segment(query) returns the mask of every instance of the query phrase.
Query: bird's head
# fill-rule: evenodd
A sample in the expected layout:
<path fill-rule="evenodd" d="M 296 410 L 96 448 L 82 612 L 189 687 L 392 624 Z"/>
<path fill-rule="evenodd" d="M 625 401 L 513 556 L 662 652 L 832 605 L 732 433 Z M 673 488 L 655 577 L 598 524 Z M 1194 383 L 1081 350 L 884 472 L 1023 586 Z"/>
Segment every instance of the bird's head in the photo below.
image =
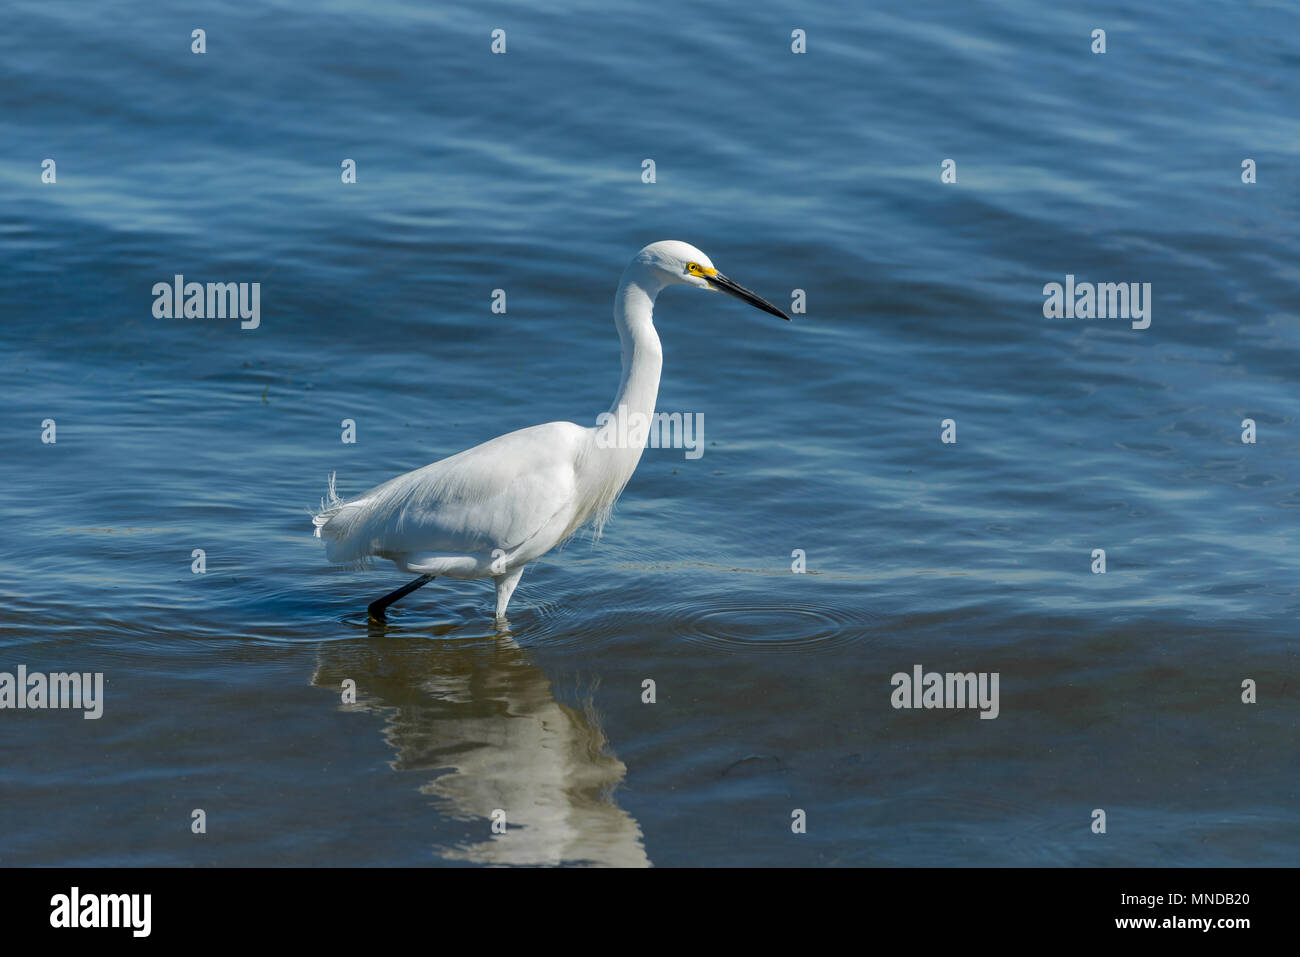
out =
<path fill-rule="evenodd" d="M 723 292 L 773 315 L 790 320 L 787 314 L 758 295 L 734 282 L 716 269 L 707 255 L 689 243 L 669 240 L 652 243 L 643 248 L 633 261 L 655 272 L 664 284 L 682 284 L 713 291 Z"/>

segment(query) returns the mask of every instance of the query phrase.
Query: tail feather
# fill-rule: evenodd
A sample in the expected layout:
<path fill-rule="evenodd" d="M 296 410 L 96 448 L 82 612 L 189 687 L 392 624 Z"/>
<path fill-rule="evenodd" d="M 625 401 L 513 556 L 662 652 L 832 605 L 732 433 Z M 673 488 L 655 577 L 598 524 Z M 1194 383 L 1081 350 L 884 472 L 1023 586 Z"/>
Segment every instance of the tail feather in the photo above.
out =
<path fill-rule="evenodd" d="M 312 515 L 313 534 L 325 542 L 325 557 L 332 562 L 358 568 L 368 567 L 373 544 L 365 533 L 365 520 L 374 497 L 341 499 L 334 485 L 334 472 L 329 473 L 329 491 L 321 501 L 320 511 Z"/>
<path fill-rule="evenodd" d="M 327 496 L 321 500 L 320 510 L 313 515 L 312 519 L 315 537 L 322 538 L 321 529 L 329 523 L 333 517 L 337 515 L 344 503 L 337 494 L 336 487 L 336 473 L 331 472 L 328 477 Z"/>
<path fill-rule="evenodd" d="M 349 534 L 353 529 L 357 518 L 363 516 L 370 499 L 343 500 L 336 492 L 336 473 L 330 473 L 327 495 L 321 502 L 320 510 L 312 515 L 315 537 L 326 540 L 327 548 L 327 558 L 331 561 L 347 564 L 364 563 L 369 551 L 359 541 L 349 541 Z"/>

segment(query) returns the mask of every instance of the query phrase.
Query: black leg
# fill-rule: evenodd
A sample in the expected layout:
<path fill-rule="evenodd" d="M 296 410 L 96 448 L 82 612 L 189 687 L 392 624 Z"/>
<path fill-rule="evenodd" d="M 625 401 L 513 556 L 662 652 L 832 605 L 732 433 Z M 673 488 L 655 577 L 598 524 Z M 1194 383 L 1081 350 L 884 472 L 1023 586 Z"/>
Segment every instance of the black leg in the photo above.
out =
<path fill-rule="evenodd" d="M 385 608 L 433 580 L 437 576 L 429 575 L 423 575 L 413 581 L 371 603 L 368 607 L 369 616 L 379 622 L 386 621 Z"/>

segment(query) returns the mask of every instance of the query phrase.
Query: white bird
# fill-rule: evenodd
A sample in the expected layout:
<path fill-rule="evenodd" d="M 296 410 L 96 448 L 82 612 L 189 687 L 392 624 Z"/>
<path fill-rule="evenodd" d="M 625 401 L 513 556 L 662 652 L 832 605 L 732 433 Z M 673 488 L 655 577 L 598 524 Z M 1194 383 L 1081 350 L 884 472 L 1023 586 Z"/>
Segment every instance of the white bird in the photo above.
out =
<path fill-rule="evenodd" d="M 339 500 L 331 475 L 328 498 L 313 517 L 316 537 L 325 539 L 329 561 L 354 564 L 372 555 L 392 561 L 398 568 L 420 577 L 367 606 L 371 618 L 383 623 L 387 606 L 439 576 L 467 580 L 491 577 L 496 585 L 496 618 L 502 618 L 526 566 L 589 525 L 599 534 L 642 455 L 655 406 L 662 365 L 661 345 L 651 317 L 658 292 L 674 284 L 725 292 L 787 321 L 786 313 L 719 273 L 704 252 L 681 241 L 660 241 L 642 248 L 625 270 L 615 298 L 614 317 L 622 348 L 622 380 L 609 412 L 592 428 L 569 422 L 552 422 L 512 432 L 388 481 L 350 500 Z"/>

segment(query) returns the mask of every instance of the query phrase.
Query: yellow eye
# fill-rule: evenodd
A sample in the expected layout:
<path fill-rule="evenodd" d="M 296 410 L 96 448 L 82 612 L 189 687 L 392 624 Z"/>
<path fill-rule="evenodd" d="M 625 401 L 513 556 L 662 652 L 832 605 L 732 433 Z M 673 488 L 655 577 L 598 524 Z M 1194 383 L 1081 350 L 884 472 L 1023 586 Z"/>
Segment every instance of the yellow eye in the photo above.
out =
<path fill-rule="evenodd" d="M 688 272 L 695 274 L 699 274 L 702 270 L 698 263 L 694 262 L 687 263 Z"/>

